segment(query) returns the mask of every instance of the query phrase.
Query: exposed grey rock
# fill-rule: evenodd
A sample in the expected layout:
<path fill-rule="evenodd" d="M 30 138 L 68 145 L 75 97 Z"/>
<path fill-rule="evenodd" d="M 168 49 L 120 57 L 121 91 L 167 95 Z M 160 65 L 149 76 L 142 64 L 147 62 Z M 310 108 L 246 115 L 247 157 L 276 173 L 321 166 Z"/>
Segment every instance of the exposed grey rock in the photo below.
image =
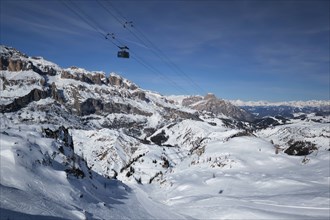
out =
<path fill-rule="evenodd" d="M 52 76 L 56 74 L 56 70 L 52 67 L 48 66 L 46 66 L 41 69 L 40 66 L 37 66 L 35 65 L 30 61 L 18 59 L 16 58 L 6 57 L 1 54 L 0 63 L 0 70 L 5 70 L 13 72 L 24 71 L 31 70 L 41 75 L 52 75 Z"/>
<path fill-rule="evenodd" d="M 183 99 L 182 104 L 184 106 L 188 106 L 188 107 L 197 102 L 203 100 L 203 97 L 199 96 L 193 96 Z"/>
<path fill-rule="evenodd" d="M 48 91 L 44 91 L 37 89 L 32 89 L 31 92 L 24 96 L 16 98 L 12 103 L 6 105 L 2 105 L 0 106 L 1 110 L 2 113 L 7 112 L 11 112 L 16 111 L 26 106 L 30 103 L 34 101 L 38 101 L 41 99 L 43 99 L 49 97 L 49 93 Z"/>
<path fill-rule="evenodd" d="M 72 79 L 90 84 L 98 84 L 96 85 L 108 84 L 108 81 L 103 73 L 96 72 L 88 73 L 81 71 L 82 70 L 76 67 L 70 67 L 71 72 L 64 70 L 61 73 L 61 78 L 68 79 Z"/>
<path fill-rule="evenodd" d="M 113 86 L 117 86 L 119 87 L 123 86 L 123 79 L 120 77 L 113 75 L 112 75 L 108 78 L 109 80 L 109 84 Z"/>
<path fill-rule="evenodd" d="M 318 150 L 318 149 L 315 144 L 312 143 L 308 141 L 298 141 L 290 140 L 288 144 L 289 144 L 289 147 L 283 152 L 289 155 L 296 156 L 305 156 L 310 154 Z"/>
<path fill-rule="evenodd" d="M 81 103 L 80 104 L 80 109 L 77 109 L 80 111 L 78 111 L 80 115 L 85 115 L 94 114 L 94 113 L 102 111 L 104 108 L 104 106 L 101 100 L 98 100 L 89 98 L 85 101 Z"/>
<path fill-rule="evenodd" d="M 70 147 L 72 150 L 74 147 L 72 137 L 69 133 L 69 132 L 68 128 L 63 127 L 65 126 L 61 126 L 56 130 L 52 130 L 48 128 L 43 129 L 43 134 L 44 132 L 45 137 L 60 140 L 66 146 Z"/>
<path fill-rule="evenodd" d="M 57 101 L 58 102 L 63 104 L 64 102 L 65 104 L 65 100 L 64 95 L 62 90 L 58 90 L 55 83 L 53 82 L 51 86 L 51 97 Z"/>
<path fill-rule="evenodd" d="M 145 112 L 137 108 L 130 105 L 131 104 L 126 104 L 111 102 L 103 103 L 103 101 L 101 100 L 90 98 L 82 102 L 76 102 L 76 103 L 75 107 L 78 115 L 83 116 L 93 114 L 102 114 L 117 113 L 138 114 L 138 115 L 151 116 L 152 114 L 153 113 Z"/>
<path fill-rule="evenodd" d="M 138 88 L 135 84 L 126 82 L 125 81 L 121 76 L 115 75 L 110 75 L 108 79 L 110 85 L 115 86 L 122 88 L 133 90 L 137 89 Z"/>
<path fill-rule="evenodd" d="M 209 93 L 203 98 L 206 100 L 216 100 L 217 99 L 215 95 L 211 93 Z"/>
<path fill-rule="evenodd" d="M 280 125 L 279 121 L 269 117 L 265 118 L 263 118 L 254 120 L 253 123 L 256 129 L 264 129 L 271 126 L 275 126 Z"/>
<path fill-rule="evenodd" d="M 161 132 L 151 137 L 150 140 L 154 143 L 160 146 L 168 140 L 169 136 L 167 135 L 166 134 L 164 130 L 161 131 Z"/>
<path fill-rule="evenodd" d="M 136 97 L 141 100 L 149 102 L 147 101 L 149 101 L 146 97 L 146 96 L 145 92 L 141 91 L 136 91 L 132 93 L 132 97 Z"/>
<path fill-rule="evenodd" d="M 220 115 L 221 114 L 237 119 L 247 121 L 252 121 L 254 117 L 253 116 L 253 115 L 240 108 L 235 106 L 230 103 L 223 100 L 219 99 L 213 94 L 208 94 L 204 97 L 196 96 L 189 97 L 184 99 L 182 102 L 183 105 L 199 111 L 203 111 L 210 112 L 216 115 Z"/>
<path fill-rule="evenodd" d="M 165 107 L 163 107 L 165 111 L 164 112 L 164 118 L 170 120 L 175 120 L 190 119 L 194 120 L 201 121 L 201 118 L 200 120 L 198 112 L 193 113 L 182 111 L 178 109 L 171 108 Z"/>

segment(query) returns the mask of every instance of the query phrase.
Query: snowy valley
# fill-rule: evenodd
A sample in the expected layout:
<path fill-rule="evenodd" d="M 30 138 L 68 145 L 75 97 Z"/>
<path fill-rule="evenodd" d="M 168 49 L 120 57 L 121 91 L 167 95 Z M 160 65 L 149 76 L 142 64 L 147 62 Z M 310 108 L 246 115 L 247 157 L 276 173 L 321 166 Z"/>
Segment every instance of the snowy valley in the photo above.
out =
<path fill-rule="evenodd" d="M 329 102 L 315 103 L 305 111 L 298 111 L 305 107 L 301 104 L 288 114 L 280 115 L 281 111 L 257 113 L 255 105 L 219 99 L 210 93 L 205 96 L 165 96 L 142 88 L 117 74 L 112 73 L 107 77 L 105 73 L 88 71 L 78 67 L 63 68 L 40 57 L 31 57 L 13 48 L 1 46 L 0 79 L 0 166 L 0 219 L 330 219 L 330 145 L 330 127 Z M 248 108 L 241 108 L 237 106 L 251 106 Z"/>

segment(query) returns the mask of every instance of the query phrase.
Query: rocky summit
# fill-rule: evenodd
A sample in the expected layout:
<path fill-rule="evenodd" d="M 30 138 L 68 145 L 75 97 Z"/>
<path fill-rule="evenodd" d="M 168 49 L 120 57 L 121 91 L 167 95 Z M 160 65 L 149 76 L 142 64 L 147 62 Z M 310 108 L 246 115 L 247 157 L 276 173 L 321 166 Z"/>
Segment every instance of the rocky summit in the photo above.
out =
<path fill-rule="evenodd" d="M 197 96 L 191 96 L 186 98 L 182 100 L 182 106 L 186 106 L 199 111 L 212 112 L 215 116 L 219 115 L 223 115 L 231 117 L 239 120 L 248 121 L 252 121 L 255 119 L 252 114 L 240 108 L 235 106 L 228 101 L 222 100 L 223 99 L 218 99 L 214 94 L 209 93 L 205 97 Z"/>

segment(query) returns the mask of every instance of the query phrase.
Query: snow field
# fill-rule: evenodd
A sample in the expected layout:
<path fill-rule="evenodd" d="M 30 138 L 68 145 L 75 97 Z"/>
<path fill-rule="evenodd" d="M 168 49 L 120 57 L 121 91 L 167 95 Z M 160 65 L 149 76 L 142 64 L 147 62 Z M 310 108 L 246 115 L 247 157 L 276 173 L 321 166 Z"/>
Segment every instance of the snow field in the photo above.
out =
<path fill-rule="evenodd" d="M 329 153 L 324 150 L 308 156 L 310 160 L 307 164 L 302 163 L 304 157 L 293 157 L 282 152 L 276 153 L 274 145 L 269 141 L 274 138 L 274 142 L 281 140 L 279 136 L 271 136 L 277 134 L 275 130 L 257 133 L 257 135 L 272 134 L 263 138 L 251 136 L 233 137 L 241 131 L 226 128 L 222 126 L 213 126 L 200 122 L 185 120 L 177 124 L 159 129 L 164 131 L 170 137 L 164 144 L 174 145 L 182 147 L 172 147 L 140 144 L 137 151 L 133 153 L 132 158 L 145 152 L 145 155 L 131 165 L 135 168 L 135 173 L 129 178 L 125 178 L 126 171 L 117 176 L 133 188 L 139 198 L 141 191 L 145 192 L 152 201 L 159 201 L 171 210 L 171 213 L 176 213 L 185 218 L 211 219 L 327 219 L 329 215 L 329 195 Z M 201 147 L 205 149 L 199 156 L 196 152 L 188 156 L 193 142 L 204 138 Z M 165 156 L 170 164 L 169 168 L 165 169 L 159 155 Z M 153 184 L 149 184 L 149 179 L 159 171 L 163 173 L 154 180 Z M 135 184 L 137 178 L 141 178 L 142 185 Z M 107 131 L 100 131 L 97 135 L 107 135 Z M 287 124 L 286 131 L 291 126 Z M 303 134 L 298 130 L 298 136 Z M 108 131 L 115 137 L 113 131 Z M 98 143 L 93 139 L 91 143 Z M 160 212 L 157 216 L 163 216 Z"/>
<path fill-rule="evenodd" d="M 141 144 L 136 140 L 118 131 L 108 129 L 92 130 L 81 130 L 71 129 L 70 133 L 73 137 L 75 153 L 84 158 L 92 171 L 92 178 L 78 179 L 66 176 L 64 164 L 67 158 L 57 152 L 61 143 L 42 136 L 40 125 L 6 125 L 1 131 L 1 186 L 1 195 L 7 199 L 0 202 L 1 209 L 10 216 L 14 215 L 9 210 L 31 215 L 41 219 L 51 215 L 60 218 L 81 219 L 92 218 L 151 219 L 156 218 L 183 219 L 187 218 L 210 219 L 329 219 L 329 152 L 324 150 L 309 155 L 310 162 L 302 164 L 303 157 L 293 157 L 280 152 L 276 155 L 275 150 L 269 139 L 277 141 L 274 130 L 266 139 L 252 136 L 232 137 L 240 131 L 186 120 L 169 128 L 165 128 L 166 134 L 171 134 L 169 139 L 165 144 L 173 143 L 178 140 L 177 144 L 184 143 L 183 148 Z M 129 177 L 125 177 L 129 168 L 118 174 L 118 178 L 124 181 L 125 184 L 102 177 L 115 174 L 110 169 L 120 170 L 129 161 L 144 154 L 131 165 L 136 171 Z M 189 141 L 195 141 L 196 137 L 209 138 L 201 144 L 205 151 L 200 154 L 195 152 L 188 156 L 189 150 Z M 87 167 L 82 166 L 82 158 L 75 162 L 76 166 L 80 166 L 88 175 Z M 169 161 L 169 168 L 163 167 L 162 155 Z M 162 174 L 158 176 L 149 184 L 150 179 L 161 170 Z M 137 184 L 138 177 L 143 185 Z"/>
<path fill-rule="evenodd" d="M 166 176 L 166 180 L 171 183 L 158 188 L 156 187 L 148 191 L 155 200 L 161 200 L 165 204 L 170 206 L 172 210 L 192 218 L 227 219 L 328 219 L 330 199 L 329 186 L 329 155 L 325 150 L 321 153 L 325 156 L 321 158 L 314 156 L 310 159 L 318 162 L 307 164 L 301 164 L 302 157 L 293 158 L 283 153 L 276 155 L 271 143 L 254 137 L 238 137 L 223 143 L 216 142 L 207 144 L 204 157 L 216 157 L 216 155 L 229 155 L 233 162 L 230 167 L 226 165 L 222 167 L 211 168 L 209 162 L 201 162 L 196 165 L 191 165 L 185 168 L 183 163 Z M 204 161 L 200 156 L 199 161 Z"/>
<path fill-rule="evenodd" d="M 50 219 L 52 216 L 55 219 L 98 219 L 151 219 L 155 218 L 155 211 L 150 214 L 149 210 L 158 210 L 159 204 L 136 193 L 128 186 L 118 181 L 108 179 L 92 171 L 91 178 L 87 177 L 79 179 L 67 175 L 65 171 L 68 158 L 57 150 L 61 143 L 52 139 L 42 137 L 40 132 L 41 128 L 37 126 L 20 126 L 20 129 L 11 126 L 11 128 L 1 129 L 0 150 L 1 173 L 0 184 L 1 199 L 0 203 L 1 213 L 1 218 L 28 219 Z M 87 167 L 84 167 L 82 162 L 75 161 L 76 166 L 84 170 L 84 174 L 88 174 Z M 179 216 L 163 209 L 165 214 L 171 218 L 176 218 Z M 70 156 L 70 152 L 65 146 L 65 150 Z M 144 203 L 140 204 L 141 199 Z"/>

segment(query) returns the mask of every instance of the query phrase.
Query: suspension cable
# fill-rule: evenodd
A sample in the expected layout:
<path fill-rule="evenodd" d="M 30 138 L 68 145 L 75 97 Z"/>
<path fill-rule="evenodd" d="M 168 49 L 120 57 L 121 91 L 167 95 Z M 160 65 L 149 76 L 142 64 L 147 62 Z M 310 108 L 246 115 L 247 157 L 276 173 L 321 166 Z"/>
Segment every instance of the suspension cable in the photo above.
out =
<path fill-rule="evenodd" d="M 80 14 L 79 13 L 76 9 L 77 9 L 79 9 L 77 6 L 74 10 L 66 1 L 68 0 L 61 0 L 61 1 L 66 8 L 68 9 L 81 19 L 88 25 L 98 33 L 103 37 L 101 38 L 105 37 L 105 34 L 101 32 L 97 26 L 95 25 L 94 25 L 83 16 Z M 72 2 L 71 2 L 72 4 L 74 3 Z M 69 0 L 68 2 L 70 2 Z"/>
<path fill-rule="evenodd" d="M 134 56 L 131 58 L 135 60 L 146 68 L 153 72 L 157 74 L 165 80 L 171 83 L 171 84 L 176 90 L 186 93 L 188 92 L 183 88 L 179 86 L 176 82 L 172 80 L 163 73 L 158 69 L 150 64 L 137 54 L 134 51 L 130 50 L 130 51 Z M 108 34 L 112 36 L 111 38 L 106 38 L 113 42 L 116 46 L 118 42 L 120 45 L 124 45 L 123 44 L 118 38 L 113 35 L 115 34 Z M 112 41 L 117 41 L 117 43 L 116 43 Z"/>
<path fill-rule="evenodd" d="M 131 27 L 135 29 L 151 46 L 155 49 L 162 59 L 167 65 L 171 66 L 173 70 L 174 70 L 178 73 L 181 73 L 186 79 L 190 81 L 190 83 L 200 91 L 204 93 L 206 93 L 204 89 L 202 88 L 194 81 L 181 69 L 180 69 L 178 65 L 177 65 L 172 61 L 170 59 L 165 53 L 161 50 L 149 39 L 147 37 L 143 32 L 134 25 L 133 25 L 129 27 Z"/>
<path fill-rule="evenodd" d="M 118 22 L 146 47 L 151 49 L 154 54 L 158 57 L 172 69 L 182 77 L 183 76 L 190 82 L 192 86 L 196 88 L 199 92 L 206 93 L 206 91 L 198 85 L 195 81 L 191 79 L 188 74 L 187 74 L 180 68 L 163 52 L 138 28 L 134 24 L 133 26 L 133 22 L 128 20 L 115 6 L 111 1 L 108 1 L 108 2 L 116 13 L 125 21 L 119 21 L 121 20 L 110 11 L 106 6 L 102 4 L 103 8 L 111 14 Z M 137 35 L 133 30 L 132 32 L 131 28 L 135 30 L 140 35 Z M 150 46 L 146 45 L 149 44 Z"/>
<path fill-rule="evenodd" d="M 74 10 L 66 1 L 70 1 L 71 0 L 61 0 L 62 3 L 72 12 L 98 33 L 103 37 L 101 38 L 108 40 L 114 45 L 118 48 L 121 49 L 125 47 L 125 49 L 128 49 L 128 47 L 119 45 L 126 45 L 118 39 L 118 38 L 114 36 L 114 34 L 107 33 L 99 26 L 94 22 L 94 25 L 91 18 L 85 13 L 76 5 L 71 1 L 71 4 L 74 6 Z M 183 87 L 179 86 L 176 82 L 172 80 L 163 73 L 160 71 L 155 67 L 150 64 L 131 50 L 129 51 L 134 55 L 133 59 L 154 73 L 156 73 L 171 84 L 175 89 L 179 91 L 183 91 L 184 93 L 188 93 Z M 122 21 L 98 0 L 96 0 L 97 3 L 108 12 L 111 16 L 115 18 L 115 20 L 123 26 L 127 25 L 127 23 L 123 21 Z M 146 47 L 148 47 L 143 40 L 130 30 L 129 30 L 132 34 L 136 36 Z"/>

